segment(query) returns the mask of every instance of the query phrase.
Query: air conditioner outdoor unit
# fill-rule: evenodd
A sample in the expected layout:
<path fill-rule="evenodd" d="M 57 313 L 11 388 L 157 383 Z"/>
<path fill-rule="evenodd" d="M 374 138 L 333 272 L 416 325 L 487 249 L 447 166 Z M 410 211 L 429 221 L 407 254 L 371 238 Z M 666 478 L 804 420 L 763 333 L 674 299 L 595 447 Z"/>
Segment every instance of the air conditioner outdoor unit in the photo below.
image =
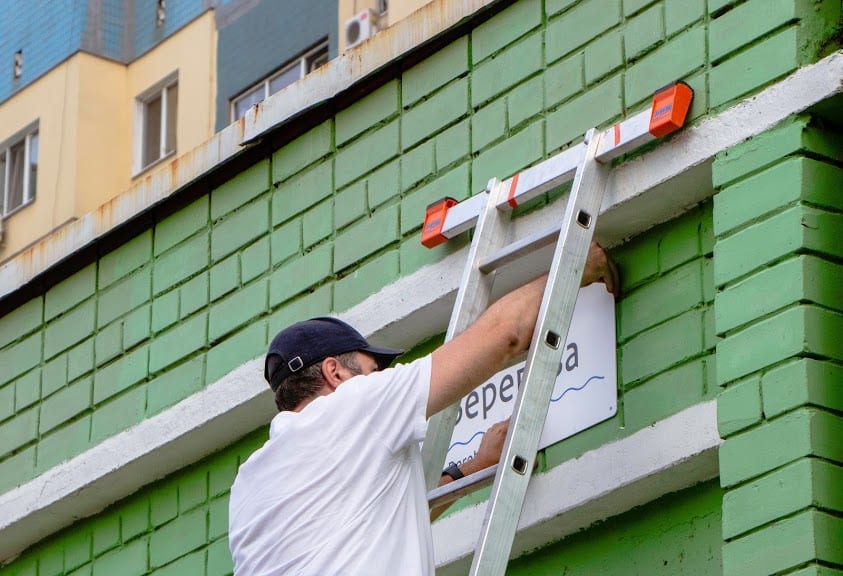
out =
<path fill-rule="evenodd" d="M 368 39 L 377 32 L 378 13 L 372 9 L 366 9 L 346 21 L 345 26 L 345 45 L 346 49 L 353 48 Z"/>

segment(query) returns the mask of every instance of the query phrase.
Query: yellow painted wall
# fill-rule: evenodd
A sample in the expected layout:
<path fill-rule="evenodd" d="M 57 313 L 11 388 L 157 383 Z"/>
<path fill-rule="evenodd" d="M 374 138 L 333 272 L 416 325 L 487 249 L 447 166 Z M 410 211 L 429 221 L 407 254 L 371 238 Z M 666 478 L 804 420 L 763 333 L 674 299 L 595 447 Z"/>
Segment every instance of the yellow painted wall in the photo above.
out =
<path fill-rule="evenodd" d="M 339 50 L 340 53 L 345 50 L 345 25 L 346 21 L 356 14 L 368 8 L 376 9 L 377 4 L 377 0 L 338 0 Z M 388 11 L 381 19 L 379 23 L 379 28 L 383 28 L 396 23 L 427 4 L 433 0 L 389 0 Z"/>
<path fill-rule="evenodd" d="M 216 34 L 213 11 L 209 11 L 145 55 L 127 66 L 84 53 L 77 53 L 0 106 L 0 143 L 34 121 L 39 120 L 39 170 L 35 202 L 12 214 L 5 222 L 4 246 L 0 251 L 0 263 L 65 223 L 88 213 L 129 188 L 135 176 L 134 163 L 136 97 L 174 72 L 178 73 L 179 95 L 176 156 L 193 148 L 213 136 L 216 80 Z"/>

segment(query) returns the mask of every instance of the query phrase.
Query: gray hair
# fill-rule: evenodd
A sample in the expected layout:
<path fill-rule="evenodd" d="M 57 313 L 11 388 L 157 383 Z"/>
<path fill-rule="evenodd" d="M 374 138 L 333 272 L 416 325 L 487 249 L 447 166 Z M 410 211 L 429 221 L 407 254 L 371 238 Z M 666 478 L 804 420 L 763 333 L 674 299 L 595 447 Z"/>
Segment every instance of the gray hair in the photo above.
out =
<path fill-rule="evenodd" d="M 321 370 L 322 360 L 297 371 L 281 381 L 275 393 L 275 402 L 279 412 L 294 410 L 300 403 L 317 395 L 326 382 Z M 355 375 L 363 374 L 354 351 L 335 356 L 339 363 Z M 274 367 L 270 367 L 270 373 L 274 371 Z"/>

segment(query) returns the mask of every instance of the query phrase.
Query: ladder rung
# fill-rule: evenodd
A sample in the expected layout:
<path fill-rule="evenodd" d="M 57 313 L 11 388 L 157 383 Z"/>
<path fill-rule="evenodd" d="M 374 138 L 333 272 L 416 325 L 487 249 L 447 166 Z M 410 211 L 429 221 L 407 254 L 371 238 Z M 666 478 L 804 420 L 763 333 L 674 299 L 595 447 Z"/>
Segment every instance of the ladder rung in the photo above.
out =
<path fill-rule="evenodd" d="M 461 497 L 471 493 L 481 488 L 492 484 L 497 471 L 498 465 L 496 464 L 489 467 L 439 487 L 428 492 L 428 504 L 431 509 L 454 502 Z"/>
<path fill-rule="evenodd" d="M 530 236 L 512 243 L 508 245 L 496 253 L 488 257 L 481 260 L 478 264 L 478 269 L 485 274 L 487 274 L 525 255 L 535 251 L 543 247 L 554 244 L 558 238 L 561 229 L 561 225 L 557 224 Z"/>

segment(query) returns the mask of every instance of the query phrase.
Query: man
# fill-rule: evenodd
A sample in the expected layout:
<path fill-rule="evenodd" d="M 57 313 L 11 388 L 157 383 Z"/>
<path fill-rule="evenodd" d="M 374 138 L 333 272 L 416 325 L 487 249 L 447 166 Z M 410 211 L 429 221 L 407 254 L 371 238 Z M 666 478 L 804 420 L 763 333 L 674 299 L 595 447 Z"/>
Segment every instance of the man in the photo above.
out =
<path fill-rule="evenodd" d="M 487 309 L 473 325 L 426 357 L 387 368 L 402 351 L 372 346 L 355 329 L 334 318 L 319 318 L 296 324 L 279 333 L 269 346 L 264 374 L 275 394 L 279 414 L 272 420 L 269 440 L 242 465 L 231 491 L 229 540 L 237 576 L 302 575 L 433 575 L 435 569 L 429 516 L 419 446 L 426 433 L 427 418 L 455 402 L 509 364 L 530 345 L 546 280 L 546 275 L 507 294 Z M 614 265 L 598 244 L 591 246 L 581 285 L 603 280 L 614 295 L 619 283 Z M 506 426 L 493 427 L 476 457 L 449 475 L 468 474 L 498 461 Z"/>

